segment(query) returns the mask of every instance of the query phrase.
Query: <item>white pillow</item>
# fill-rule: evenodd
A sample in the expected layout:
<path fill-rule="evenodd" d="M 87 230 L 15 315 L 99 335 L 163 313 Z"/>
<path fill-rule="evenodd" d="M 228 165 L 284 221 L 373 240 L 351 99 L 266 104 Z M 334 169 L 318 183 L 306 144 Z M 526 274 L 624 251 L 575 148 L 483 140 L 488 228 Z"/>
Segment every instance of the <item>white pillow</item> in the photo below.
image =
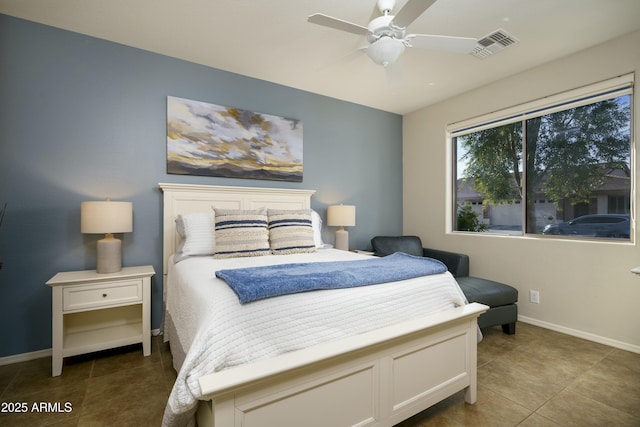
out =
<path fill-rule="evenodd" d="M 322 239 L 321 231 L 323 222 L 320 216 L 315 210 L 311 210 L 312 225 L 313 231 L 314 242 L 316 247 L 320 248 L 324 246 L 324 243 Z"/>
<path fill-rule="evenodd" d="M 215 250 L 215 221 L 213 213 L 203 212 L 180 215 L 176 218 L 176 230 L 182 239 L 174 257 L 174 262 L 178 262 L 190 256 L 208 256 L 214 254 Z"/>

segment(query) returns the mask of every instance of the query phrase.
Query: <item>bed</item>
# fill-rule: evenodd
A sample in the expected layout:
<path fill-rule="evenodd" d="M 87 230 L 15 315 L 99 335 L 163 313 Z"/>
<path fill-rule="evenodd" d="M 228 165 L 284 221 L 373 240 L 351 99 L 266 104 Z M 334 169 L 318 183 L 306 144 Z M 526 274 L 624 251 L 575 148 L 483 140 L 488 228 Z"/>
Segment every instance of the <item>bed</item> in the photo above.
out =
<path fill-rule="evenodd" d="M 313 190 L 172 184 L 163 184 L 163 269 L 166 306 L 164 332 L 170 343 L 178 376 L 165 411 L 164 425 L 193 425 L 195 419 L 200 427 L 339 426 L 391 426 L 464 389 L 466 403 L 476 403 L 476 352 L 478 336 L 477 319 L 488 307 L 476 303 L 464 304 L 463 297 L 449 272 L 387 284 L 281 296 L 240 305 L 233 291 L 215 278 L 215 270 L 242 267 L 247 260 L 251 266 L 287 263 L 361 261 L 368 256 L 332 249 L 319 249 L 313 253 L 216 260 L 206 256 L 191 257 L 174 263 L 182 241 L 175 224 L 178 216 L 212 211 L 212 208 L 241 210 L 260 209 L 294 210 L 309 209 Z M 254 337 L 240 320 L 224 317 L 237 312 L 245 320 L 262 326 L 273 320 L 278 324 L 269 332 L 275 338 L 263 348 L 264 337 Z M 306 322 L 326 306 L 335 310 L 330 319 L 321 320 L 310 327 Z M 425 304 L 433 304 L 431 314 L 421 313 L 413 303 L 423 291 Z M 426 292 L 441 293 L 447 302 L 435 302 Z M 371 312 L 372 319 L 360 320 L 359 310 Z M 400 296 L 391 298 L 384 292 L 392 292 Z M 202 285 L 188 284 L 201 279 Z"/>

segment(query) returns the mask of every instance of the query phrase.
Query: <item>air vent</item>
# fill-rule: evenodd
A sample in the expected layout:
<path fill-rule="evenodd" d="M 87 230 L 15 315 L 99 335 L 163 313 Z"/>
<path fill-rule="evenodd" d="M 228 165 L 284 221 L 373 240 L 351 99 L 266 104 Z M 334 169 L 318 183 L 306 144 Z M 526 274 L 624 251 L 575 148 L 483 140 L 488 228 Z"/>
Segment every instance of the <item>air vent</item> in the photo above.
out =
<path fill-rule="evenodd" d="M 481 59 L 485 58 L 501 51 L 508 47 L 518 43 L 519 40 L 501 28 L 478 40 L 476 48 L 470 54 Z"/>

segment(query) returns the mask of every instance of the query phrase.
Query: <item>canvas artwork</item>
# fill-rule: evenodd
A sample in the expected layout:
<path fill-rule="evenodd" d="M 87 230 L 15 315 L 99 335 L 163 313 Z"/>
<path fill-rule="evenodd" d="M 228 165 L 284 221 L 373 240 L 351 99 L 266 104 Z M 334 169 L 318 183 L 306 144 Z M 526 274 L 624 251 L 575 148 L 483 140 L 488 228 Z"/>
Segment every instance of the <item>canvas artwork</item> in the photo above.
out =
<path fill-rule="evenodd" d="M 301 120 L 282 117 L 174 97 L 167 97 L 167 173 L 172 174 L 226 177 L 302 182 L 303 174 L 303 125 Z"/>

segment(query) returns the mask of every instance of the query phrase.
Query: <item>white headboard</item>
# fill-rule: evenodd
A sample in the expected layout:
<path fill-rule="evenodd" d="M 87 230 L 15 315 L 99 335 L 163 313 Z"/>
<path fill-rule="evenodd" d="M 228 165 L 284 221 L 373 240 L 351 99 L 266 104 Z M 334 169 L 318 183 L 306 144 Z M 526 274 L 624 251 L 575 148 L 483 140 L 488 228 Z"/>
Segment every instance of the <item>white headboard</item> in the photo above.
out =
<path fill-rule="evenodd" d="M 261 208 L 284 209 L 310 209 L 310 199 L 316 190 L 245 187 L 160 183 L 158 183 L 163 192 L 163 275 L 167 274 L 169 257 L 174 253 L 179 242 L 179 237 L 176 232 L 175 221 L 177 215 L 198 212 L 211 212 L 212 207 L 224 209 L 257 209 Z"/>

